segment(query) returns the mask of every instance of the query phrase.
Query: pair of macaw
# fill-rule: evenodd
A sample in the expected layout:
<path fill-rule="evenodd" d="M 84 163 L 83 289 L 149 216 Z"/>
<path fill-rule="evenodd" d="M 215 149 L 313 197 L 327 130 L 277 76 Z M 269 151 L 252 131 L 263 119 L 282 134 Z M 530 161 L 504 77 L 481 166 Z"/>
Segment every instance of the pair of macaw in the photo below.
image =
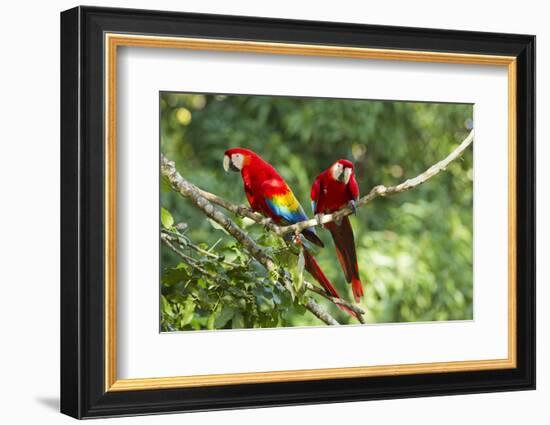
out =
<path fill-rule="evenodd" d="M 245 193 L 252 209 L 270 218 L 276 223 L 294 224 L 308 219 L 302 207 L 285 181 L 272 166 L 251 150 L 240 148 L 225 150 L 223 165 L 226 171 L 240 172 L 243 180 Z M 353 165 L 350 161 L 341 159 L 317 176 L 311 190 L 312 210 L 317 215 L 335 212 L 344 206 L 349 205 L 354 209 L 359 196 L 359 189 L 355 178 Z M 329 230 L 335 243 L 337 256 L 345 275 L 347 282 L 351 284 L 354 297 L 357 303 L 364 294 L 359 274 L 353 232 L 347 215 L 337 222 L 326 223 L 324 227 Z M 329 295 L 340 298 L 339 294 L 320 268 L 318 263 L 308 249 L 304 247 L 305 268 L 323 287 Z M 324 245 L 313 228 L 308 228 L 301 233 L 313 244 L 323 247 Z M 355 316 L 353 312 L 345 307 L 340 307 L 345 311 Z"/>

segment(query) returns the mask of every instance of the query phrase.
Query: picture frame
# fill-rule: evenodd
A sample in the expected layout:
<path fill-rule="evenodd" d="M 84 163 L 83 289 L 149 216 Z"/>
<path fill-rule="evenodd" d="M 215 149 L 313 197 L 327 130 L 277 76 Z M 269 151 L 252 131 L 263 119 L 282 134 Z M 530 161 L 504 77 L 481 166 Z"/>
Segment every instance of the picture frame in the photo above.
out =
<path fill-rule="evenodd" d="M 525 35 L 395 27 L 137 10 L 88 7 L 81 6 L 61 13 L 61 406 L 61 412 L 76 418 L 83 418 L 366 400 L 535 389 L 535 36 Z M 354 58 L 358 60 L 396 61 L 406 67 L 407 63 L 485 65 L 506 67 L 508 87 L 508 180 L 497 183 L 508 188 L 508 209 L 499 213 L 508 217 L 508 311 L 507 326 L 508 356 L 502 359 L 453 361 L 360 367 L 325 368 L 124 379 L 117 376 L 117 286 L 117 122 L 120 112 L 117 101 L 117 54 L 120 48 L 131 46 L 159 49 L 180 49 L 309 57 Z"/>

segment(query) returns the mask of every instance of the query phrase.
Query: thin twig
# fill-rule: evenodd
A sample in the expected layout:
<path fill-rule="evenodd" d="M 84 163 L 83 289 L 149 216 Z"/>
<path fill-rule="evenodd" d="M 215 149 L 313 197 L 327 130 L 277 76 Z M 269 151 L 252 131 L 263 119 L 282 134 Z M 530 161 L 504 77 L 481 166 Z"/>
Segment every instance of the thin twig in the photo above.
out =
<path fill-rule="evenodd" d="M 184 253 L 172 244 L 168 236 L 164 234 L 161 234 L 161 240 L 177 255 L 182 259 L 189 265 L 197 270 L 213 279 L 217 279 L 216 275 L 208 271 L 198 264 L 198 261 Z"/>
<path fill-rule="evenodd" d="M 331 296 L 327 292 L 320 288 L 305 280 L 303 283 L 306 289 L 317 294 L 322 296 L 333 303 L 347 308 L 355 313 L 358 321 L 363 324 L 365 324 L 365 319 L 364 321 L 363 315 L 365 311 L 355 304 L 350 303 L 340 298 Z"/>
<path fill-rule="evenodd" d="M 189 239 L 182 235 L 164 229 L 160 232 L 165 235 L 175 242 L 184 242 L 186 246 L 192 249 L 198 253 L 209 257 L 215 259 L 224 264 L 234 267 L 238 267 L 241 265 L 226 260 L 222 257 L 218 255 L 213 253 L 209 250 L 205 250 L 201 248 L 197 245 L 190 241 Z"/>

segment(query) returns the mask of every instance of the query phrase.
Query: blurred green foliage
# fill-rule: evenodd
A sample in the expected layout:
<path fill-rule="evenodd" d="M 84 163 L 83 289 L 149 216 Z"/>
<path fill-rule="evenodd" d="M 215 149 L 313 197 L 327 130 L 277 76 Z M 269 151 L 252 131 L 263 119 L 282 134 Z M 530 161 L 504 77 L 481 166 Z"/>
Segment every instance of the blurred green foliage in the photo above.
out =
<path fill-rule="evenodd" d="M 347 158 L 355 163 L 358 182 L 363 195 L 377 184 L 393 185 L 420 173 L 450 153 L 467 135 L 472 125 L 473 105 L 236 95 L 232 96 L 172 93 L 161 93 L 161 151 L 175 162 L 178 171 L 191 182 L 233 202 L 247 204 L 239 173 L 225 174 L 222 167 L 223 152 L 230 147 L 246 147 L 256 152 L 273 165 L 286 180 L 308 213 L 310 187 L 316 176 L 338 159 Z M 368 323 L 472 319 L 473 279 L 472 254 L 473 152 L 469 149 L 442 173 L 418 188 L 389 198 L 378 199 L 359 210 L 352 220 L 365 295 L 362 301 Z M 162 243 L 161 326 L 163 331 L 177 330 L 320 325 L 320 321 L 302 307 L 299 296 L 292 298 L 229 236 L 186 200 L 162 184 L 161 205 L 169 216 L 165 230 L 179 234 L 179 249 L 198 262 L 194 267 L 183 261 Z M 326 247 L 318 252 L 318 262 L 345 299 L 352 300 L 350 287 L 345 281 L 328 232 L 318 229 Z M 283 243 L 258 225 L 242 219 L 235 220 L 273 254 L 283 251 Z M 317 301 L 342 323 L 357 323 L 319 296 Z M 188 226 L 181 232 L 173 226 L 183 222 Z M 206 255 L 190 247 L 188 243 L 210 252 Z M 215 279 L 199 271 L 198 266 L 211 272 Z M 280 264 L 293 268 L 287 257 Z"/>

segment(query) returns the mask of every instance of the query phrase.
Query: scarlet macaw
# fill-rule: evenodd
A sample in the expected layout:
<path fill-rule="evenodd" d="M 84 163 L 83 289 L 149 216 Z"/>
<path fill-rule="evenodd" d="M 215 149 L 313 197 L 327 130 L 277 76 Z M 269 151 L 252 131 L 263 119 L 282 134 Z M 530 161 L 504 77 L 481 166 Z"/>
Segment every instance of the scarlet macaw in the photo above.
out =
<path fill-rule="evenodd" d="M 354 211 L 359 197 L 359 188 L 355 176 L 353 163 L 342 159 L 337 161 L 329 168 L 320 174 L 316 179 L 311 190 L 312 209 L 316 215 L 332 213 L 347 205 L 351 206 Z M 359 275 L 353 231 L 347 215 L 338 222 L 331 222 L 324 225 L 330 232 L 335 243 L 338 259 L 343 269 L 347 281 L 352 284 L 352 292 L 357 303 L 363 295 L 363 290 Z"/>
<path fill-rule="evenodd" d="M 272 166 L 251 150 L 239 148 L 225 150 L 223 165 L 226 171 L 240 172 L 243 180 L 246 196 L 252 209 L 270 218 L 276 223 L 293 224 L 308 219 L 302 207 L 285 181 Z M 331 296 L 340 298 L 338 293 L 332 284 L 324 274 L 313 256 L 304 245 L 303 249 L 306 269 L 323 287 Z M 311 242 L 323 248 L 324 245 L 315 232 L 313 228 L 303 230 L 302 234 Z M 341 306 L 337 305 L 343 310 L 354 316 L 353 311 Z"/>

